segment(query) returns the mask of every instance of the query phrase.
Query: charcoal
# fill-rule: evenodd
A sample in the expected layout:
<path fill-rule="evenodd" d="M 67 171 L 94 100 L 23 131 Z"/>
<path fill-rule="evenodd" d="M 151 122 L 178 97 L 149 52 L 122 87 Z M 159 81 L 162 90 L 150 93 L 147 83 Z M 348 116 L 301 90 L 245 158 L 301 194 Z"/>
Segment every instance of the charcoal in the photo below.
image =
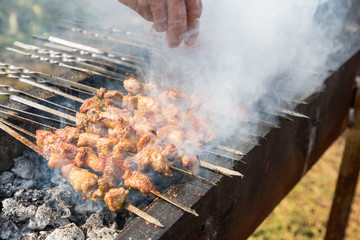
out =
<path fill-rule="evenodd" d="M 23 156 L 22 156 L 15 159 L 14 160 L 14 166 L 11 170 L 14 174 L 20 177 L 25 179 L 29 179 L 33 178 L 35 171 L 35 166 L 34 161 Z"/>
<path fill-rule="evenodd" d="M 43 203 L 42 199 L 43 201 L 44 192 L 40 190 L 34 189 L 36 190 L 30 189 L 28 190 L 24 189 L 20 189 L 14 194 L 14 198 L 21 201 L 22 202 L 28 202 L 33 203 L 37 206 Z"/>
<path fill-rule="evenodd" d="M 12 172 L 6 171 L 0 174 L 0 185 L 12 183 L 15 177 L 15 176 Z"/>
<path fill-rule="evenodd" d="M 84 234 L 79 227 L 78 227 L 73 223 L 66 225 L 56 229 L 50 234 L 46 237 L 46 240 L 80 240 L 85 239 L 85 235 Z"/>
<path fill-rule="evenodd" d="M 54 228 L 58 228 L 63 226 L 66 225 L 70 224 L 70 222 L 68 218 L 58 218 L 60 219 L 56 219 L 52 221 L 51 221 L 50 225 L 54 227 Z"/>
<path fill-rule="evenodd" d="M 37 207 L 33 205 L 25 205 L 19 201 L 13 198 L 8 198 L 2 201 L 2 218 L 6 220 L 11 220 L 15 222 L 20 222 L 31 217 L 35 215 Z"/>
<path fill-rule="evenodd" d="M 71 216 L 71 212 L 70 210 L 65 204 L 54 199 L 55 200 L 50 200 L 45 202 L 44 204 L 39 207 L 38 208 L 34 217 L 30 219 L 29 226 L 30 229 L 34 229 L 41 230 L 43 229 L 50 224 L 54 223 L 55 220 L 67 218 Z M 61 224 L 59 221 L 57 223 Z M 65 221 L 67 220 L 62 220 Z"/>
<path fill-rule="evenodd" d="M 13 183 L 13 184 L 15 188 L 15 190 L 25 189 L 29 189 L 34 188 L 37 186 L 37 182 L 34 180 L 23 179 L 19 178 L 15 178 L 14 182 Z"/>
<path fill-rule="evenodd" d="M 34 232 L 28 232 L 30 233 L 25 233 L 18 239 L 21 240 L 32 240 L 39 239 L 39 234 Z"/>
<path fill-rule="evenodd" d="M 90 240 L 96 240 L 100 239 L 107 240 L 111 240 L 115 239 L 118 235 L 119 234 L 116 230 L 105 227 L 103 228 L 93 228 L 87 232 L 87 239 Z"/>
<path fill-rule="evenodd" d="M 10 198 L 12 195 L 16 190 L 12 183 L 8 183 L 6 184 L 0 185 L 0 198 L 4 199 L 6 198 Z"/>
<path fill-rule="evenodd" d="M 74 195 L 74 191 L 72 187 L 70 185 L 66 184 L 62 184 L 58 186 L 48 190 L 46 190 L 44 198 L 44 200 L 59 199 L 61 199 L 65 204 L 72 205 L 75 203 L 73 195 Z"/>
<path fill-rule="evenodd" d="M 85 224 L 80 227 L 84 230 L 87 229 L 96 228 L 100 228 L 104 227 L 104 225 L 101 216 L 100 217 L 99 213 L 94 213 L 87 219 Z"/>
<path fill-rule="evenodd" d="M 2 223 L 0 223 L 0 239 L 17 239 L 14 237 L 18 234 L 19 230 L 15 223 L 11 221 L 6 221 Z"/>

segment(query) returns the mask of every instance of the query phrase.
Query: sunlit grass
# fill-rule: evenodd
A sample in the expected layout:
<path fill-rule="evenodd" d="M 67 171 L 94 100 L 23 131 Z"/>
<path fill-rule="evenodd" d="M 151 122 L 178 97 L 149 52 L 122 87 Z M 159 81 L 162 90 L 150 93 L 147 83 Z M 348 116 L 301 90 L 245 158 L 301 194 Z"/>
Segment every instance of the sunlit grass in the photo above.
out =
<path fill-rule="evenodd" d="M 304 240 L 309 239 L 323 239 L 326 232 L 326 225 L 332 202 L 338 172 L 344 147 L 344 137 L 340 137 L 327 151 L 318 162 L 303 178 L 300 182 L 289 194 L 275 209 L 263 223 L 259 226 L 257 230 L 249 239 L 251 240 L 264 239 L 277 239 L 275 240 L 288 239 Z M 360 192 L 359 186 L 352 208 L 346 239 L 353 240 L 360 239 Z"/>

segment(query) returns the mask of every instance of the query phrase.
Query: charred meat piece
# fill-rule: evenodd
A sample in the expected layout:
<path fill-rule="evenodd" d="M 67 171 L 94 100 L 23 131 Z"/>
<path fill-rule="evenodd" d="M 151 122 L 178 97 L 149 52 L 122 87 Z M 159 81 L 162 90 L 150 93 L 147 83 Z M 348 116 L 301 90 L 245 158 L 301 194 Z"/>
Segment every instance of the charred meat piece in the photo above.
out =
<path fill-rule="evenodd" d="M 152 191 L 156 191 L 156 187 L 155 186 L 149 177 L 142 173 L 138 171 L 132 171 L 131 175 L 129 177 L 125 178 L 124 185 L 127 187 L 139 190 L 142 192 L 146 194 L 148 194 Z"/>
<path fill-rule="evenodd" d="M 88 171 L 75 166 L 74 164 L 71 164 L 64 166 L 61 168 L 61 172 L 64 177 L 74 188 L 77 192 L 81 193 L 85 200 L 87 198 L 92 198 L 93 193 L 97 190 L 98 186 L 98 176 L 95 174 Z"/>
<path fill-rule="evenodd" d="M 155 98 L 147 96 L 138 96 L 138 100 L 137 109 L 141 111 L 149 110 L 153 112 L 157 113 L 160 111 L 161 107 L 159 102 L 155 100 Z"/>
<path fill-rule="evenodd" d="M 174 125 L 167 125 L 157 130 L 156 134 L 158 138 L 162 141 L 166 143 L 171 143 L 176 145 L 177 146 L 181 146 L 181 145 L 183 141 L 183 137 L 184 133 L 178 126 Z"/>
<path fill-rule="evenodd" d="M 102 96 L 102 98 L 106 106 L 112 105 L 113 106 L 118 107 L 122 107 L 122 103 L 123 95 L 121 92 L 114 90 L 107 90 L 106 92 L 104 91 L 101 92 Z"/>
<path fill-rule="evenodd" d="M 140 82 L 136 79 L 135 78 L 131 78 L 124 81 L 124 87 L 127 91 L 129 94 L 133 95 L 142 94 L 144 91 L 144 84 Z"/>
<path fill-rule="evenodd" d="M 79 136 L 78 143 L 77 141 L 77 146 L 82 147 L 90 147 L 94 149 L 96 149 L 97 142 L 100 138 L 100 135 L 91 133 L 81 133 Z"/>
<path fill-rule="evenodd" d="M 129 191 L 124 189 L 125 188 L 111 188 L 105 195 L 104 200 L 105 202 L 108 206 L 111 211 L 118 211 L 122 209 L 127 199 L 127 195 Z"/>
<path fill-rule="evenodd" d="M 96 146 L 98 155 L 101 157 L 106 157 L 110 155 L 111 155 L 112 152 L 114 147 L 117 143 L 118 142 L 117 139 L 113 138 L 111 138 L 103 137 L 98 140 Z"/>
<path fill-rule="evenodd" d="M 85 129 L 86 132 L 101 135 L 99 136 L 103 137 L 107 136 L 108 132 L 108 128 L 105 126 L 103 122 L 91 123 L 93 122 L 88 122 Z"/>
<path fill-rule="evenodd" d="M 55 133 L 63 142 L 71 143 L 76 144 L 78 140 L 80 133 L 80 129 L 78 128 L 71 127 L 69 126 L 64 127 L 66 128 L 56 130 Z"/>
<path fill-rule="evenodd" d="M 114 128 L 118 125 L 120 124 L 127 125 L 129 124 L 129 111 L 124 109 L 120 109 L 112 106 L 109 106 L 106 110 L 105 112 L 101 112 L 99 115 L 99 121 L 103 122 L 106 127 L 110 128 Z"/>
<path fill-rule="evenodd" d="M 136 153 L 137 149 L 136 143 L 124 138 L 120 138 L 117 143 L 113 148 L 112 156 L 122 159 L 124 159 L 128 154 L 129 153 Z"/>
<path fill-rule="evenodd" d="M 51 154 L 57 153 L 56 154 L 61 156 L 70 160 L 73 160 L 77 154 L 78 150 L 79 149 L 75 146 L 64 142 L 59 141 L 52 144 L 44 145 L 43 152 L 46 158 L 48 158 L 52 155 Z"/>
<path fill-rule="evenodd" d="M 76 115 L 76 126 L 81 129 L 84 129 L 86 126 L 88 121 L 87 117 L 88 116 L 84 113 L 77 112 Z"/>
<path fill-rule="evenodd" d="M 108 133 L 109 137 L 114 138 L 125 138 L 130 140 L 131 141 L 136 141 L 136 133 L 135 129 L 131 126 L 125 126 L 121 124 L 119 124 L 114 128 L 110 128 L 108 129 Z"/>
<path fill-rule="evenodd" d="M 159 172 L 166 177 L 171 177 L 173 176 L 172 171 L 171 171 L 169 166 L 169 162 L 158 150 L 150 148 L 145 148 L 139 152 L 134 156 L 134 160 L 137 164 L 138 165 L 138 169 L 141 171 L 145 169 L 151 164 L 154 170 L 158 172 Z"/>
<path fill-rule="evenodd" d="M 86 147 L 80 147 L 78 150 L 78 152 L 74 160 L 75 164 L 80 167 L 85 167 L 90 168 L 97 172 L 102 172 L 104 169 L 106 162 L 106 160 L 102 158 L 97 156 L 95 152 L 90 148 Z"/>
<path fill-rule="evenodd" d="M 38 146 L 42 149 L 47 145 L 52 144 L 57 140 L 58 136 L 57 136 L 53 133 L 49 131 L 43 130 L 37 130 L 36 133 L 36 142 L 37 146 Z"/>
<path fill-rule="evenodd" d="M 55 152 L 50 153 L 50 156 L 48 158 L 48 166 L 51 168 L 56 169 L 60 169 L 64 166 L 73 163 L 73 161 L 66 158 L 59 153 L 54 151 Z"/>
<path fill-rule="evenodd" d="M 138 95 L 134 96 L 128 95 L 124 96 L 123 97 L 122 107 L 125 109 L 129 109 L 128 110 L 132 111 L 137 109 L 138 101 Z"/>
<path fill-rule="evenodd" d="M 95 109 L 97 111 L 103 111 L 105 106 L 105 104 L 99 97 L 95 96 L 93 97 L 85 100 L 85 101 L 80 108 L 79 112 L 80 111 L 82 113 L 86 113 L 91 109 Z"/>
<path fill-rule="evenodd" d="M 107 159 L 105 167 L 103 173 L 103 178 L 115 185 L 117 185 L 123 177 L 125 178 L 131 175 L 132 169 L 131 171 L 130 164 L 127 162 L 123 161 L 123 160 L 112 157 L 111 157 Z"/>

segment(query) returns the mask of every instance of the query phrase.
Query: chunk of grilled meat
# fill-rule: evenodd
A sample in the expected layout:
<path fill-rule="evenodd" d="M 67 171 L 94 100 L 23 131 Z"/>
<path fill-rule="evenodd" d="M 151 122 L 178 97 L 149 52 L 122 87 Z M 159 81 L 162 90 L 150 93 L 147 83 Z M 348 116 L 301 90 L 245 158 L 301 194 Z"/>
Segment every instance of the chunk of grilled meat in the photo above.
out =
<path fill-rule="evenodd" d="M 129 191 L 124 189 L 125 188 L 113 188 L 106 192 L 104 199 L 105 202 L 108 206 L 111 211 L 118 211 L 122 209 L 127 199 L 127 196 Z"/>
<path fill-rule="evenodd" d="M 166 177 L 172 177 L 173 175 L 171 170 L 169 166 L 170 164 L 168 160 L 156 149 L 148 148 L 144 148 L 146 149 L 143 149 L 134 156 L 133 160 L 137 163 L 139 171 L 140 170 L 141 171 L 145 169 L 151 164 L 154 170 L 160 173 Z"/>
<path fill-rule="evenodd" d="M 133 95 L 142 94 L 144 92 L 145 88 L 144 84 L 140 82 L 136 79 L 132 77 L 130 78 L 125 80 L 124 83 L 124 87 L 127 91 L 129 94 Z"/>
<path fill-rule="evenodd" d="M 149 177 L 142 173 L 138 171 L 132 171 L 130 176 L 126 177 L 124 183 L 125 186 L 131 188 L 139 190 L 144 193 L 147 194 L 148 194 L 152 191 L 156 191 L 156 187 L 155 186 Z"/>
<path fill-rule="evenodd" d="M 81 129 L 72 127 L 68 126 L 64 127 L 66 128 L 61 129 L 57 129 L 55 132 L 55 133 L 61 140 L 65 142 L 70 143 L 76 144 L 79 138 L 80 132 L 80 130 Z"/>
<path fill-rule="evenodd" d="M 61 172 L 63 176 L 74 188 L 77 192 L 81 193 L 84 199 L 88 199 L 87 198 L 91 199 L 94 192 L 97 190 L 98 186 L 98 176 L 95 174 L 88 171 L 75 166 L 74 164 L 70 164 L 66 165 L 61 168 Z"/>
<path fill-rule="evenodd" d="M 74 160 L 75 164 L 80 167 L 84 167 L 93 169 L 96 172 L 103 172 L 106 162 L 105 158 L 98 157 L 94 151 L 90 148 L 86 147 L 80 147 L 79 149 L 78 147 L 78 152 Z"/>

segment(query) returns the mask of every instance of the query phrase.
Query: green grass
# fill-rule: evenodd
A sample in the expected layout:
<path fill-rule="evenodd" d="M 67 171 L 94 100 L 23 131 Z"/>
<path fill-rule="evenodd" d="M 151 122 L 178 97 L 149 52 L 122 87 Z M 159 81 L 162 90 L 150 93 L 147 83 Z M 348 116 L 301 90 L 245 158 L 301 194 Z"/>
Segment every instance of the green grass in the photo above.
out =
<path fill-rule="evenodd" d="M 326 225 L 332 202 L 338 172 L 344 145 L 344 137 L 340 137 L 328 150 L 316 164 L 303 178 L 300 182 L 278 206 L 274 210 L 249 239 L 254 240 L 262 239 L 267 240 L 274 239 L 278 240 L 287 239 L 305 240 L 312 239 L 323 239 L 326 232 Z M 354 200 L 345 239 L 360 240 L 360 186 Z"/>

